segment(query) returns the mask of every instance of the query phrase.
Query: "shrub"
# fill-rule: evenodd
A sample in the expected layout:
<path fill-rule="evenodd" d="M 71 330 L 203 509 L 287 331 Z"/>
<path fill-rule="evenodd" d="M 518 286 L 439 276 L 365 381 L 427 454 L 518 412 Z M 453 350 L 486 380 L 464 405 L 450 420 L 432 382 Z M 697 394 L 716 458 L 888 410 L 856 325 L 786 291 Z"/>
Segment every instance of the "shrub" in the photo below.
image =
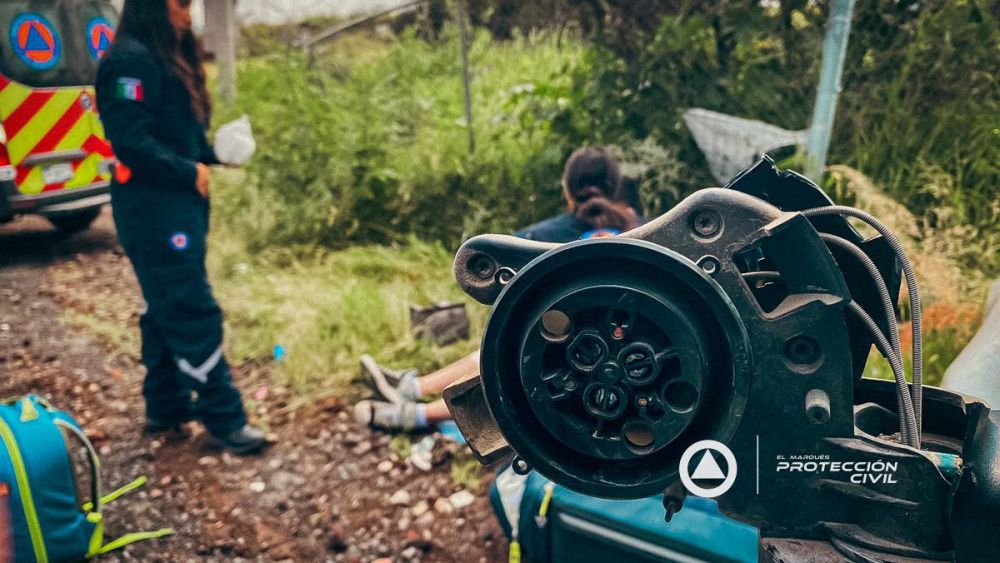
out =
<path fill-rule="evenodd" d="M 223 211 L 245 235 L 251 249 L 294 243 L 340 247 L 353 243 L 389 243 L 406 239 L 410 234 L 455 245 L 463 236 L 489 230 L 508 231 L 557 211 L 561 204 L 559 182 L 563 160 L 573 148 L 568 137 L 553 135 L 551 120 L 567 109 L 561 93 L 569 89 L 572 67 L 583 62 L 581 46 L 540 36 L 524 37 L 498 46 L 482 33 L 471 46 L 476 153 L 468 153 L 458 46 L 452 29 L 447 29 L 440 43 L 428 44 L 409 32 L 387 41 L 358 36 L 336 43 L 311 67 L 299 52 L 289 51 L 240 62 L 240 101 L 235 111 L 251 114 L 259 148 L 243 191 L 234 194 Z"/>

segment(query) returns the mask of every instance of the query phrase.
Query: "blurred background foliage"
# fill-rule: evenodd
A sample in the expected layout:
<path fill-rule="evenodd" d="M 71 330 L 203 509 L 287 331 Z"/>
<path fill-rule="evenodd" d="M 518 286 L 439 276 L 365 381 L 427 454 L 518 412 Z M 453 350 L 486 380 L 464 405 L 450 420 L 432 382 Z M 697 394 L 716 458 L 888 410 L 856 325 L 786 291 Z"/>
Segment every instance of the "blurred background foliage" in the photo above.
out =
<path fill-rule="evenodd" d="M 648 216 L 657 216 L 694 189 L 716 184 L 680 115 L 688 108 L 700 107 L 798 130 L 809 126 L 830 2 L 817 0 L 636 0 L 624 3 L 605 0 L 469 0 L 471 81 L 476 151 L 468 152 L 455 1 L 431 0 L 419 11 L 340 36 L 307 56 L 295 44 L 336 21 L 316 19 L 295 25 L 244 28 L 236 106 L 219 109 L 216 124 L 245 112 L 252 117 L 259 151 L 245 175 L 224 181 L 217 191 L 216 276 L 246 345 L 243 356 L 263 355 L 279 333 L 311 334 L 310 349 L 330 349 L 329 363 L 346 367 L 358 353 L 388 347 L 430 367 L 466 350 L 440 356 L 384 336 L 403 332 L 404 318 L 395 263 L 419 270 L 412 257 L 434 256 L 435 271 L 419 279 L 444 293 L 451 282 L 446 259 L 464 238 L 482 232 L 507 232 L 561 211 L 560 177 L 564 159 L 583 143 L 612 145 L 639 189 Z M 1000 4 L 986 0 L 857 0 L 829 163 L 856 168 L 902 208 L 915 250 L 948 256 L 972 279 L 1000 274 Z M 365 341 L 344 330 L 317 331 L 317 320 L 296 331 L 285 325 L 339 310 L 340 297 L 284 315 L 251 305 L 281 298 L 285 286 L 321 287 L 300 283 L 302 275 L 349 288 L 360 280 L 373 285 L 364 306 L 395 327 Z M 823 182 L 836 199 L 854 203 L 853 183 L 834 173 Z M 368 270 L 333 271 L 362 257 L 371 252 L 390 274 L 367 275 Z M 968 337 L 947 333 L 939 365 L 945 366 Z M 365 247 L 338 258 L 328 252 L 370 244 L 398 247 L 399 256 Z M 783 164 L 797 168 L 798 156 L 785 154 Z M 320 364 L 300 368 L 305 380 Z"/>
<path fill-rule="evenodd" d="M 829 2 L 803 0 L 761 1 L 660 1 L 544 0 L 528 3 L 505 0 L 470 0 L 469 13 L 477 31 L 470 47 L 476 152 L 470 155 L 466 148 L 457 34 L 452 23 L 453 6 L 440 1 L 382 33 L 370 30 L 337 39 L 311 62 L 286 44 L 323 24 L 311 21 L 291 28 L 251 28 L 245 32 L 238 111 L 252 114 L 262 150 L 253 167 L 254 189 L 245 194 L 248 206 L 260 206 L 255 246 L 296 241 L 334 247 L 356 242 L 391 242 L 412 234 L 454 246 L 465 236 L 486 230 L 509 230 L 551 214 L 561 206 L 558 183 L 562 162 L 574 147 L 587 143 L 616 144 L 640 180 L 649 215 L 659 213 L 692 190 L 714 183 L 680 116 L 687 107 L 702 107 L 798 130 L 809 127 Z M 929 1 L 858 0 L 852 29 L 830 161 L 856 167 L 920 216 L 947 207 L 947 221 L 981 230 L 995 227 L 1000 170 L 1000 33 L 996 5 L 983 0 Z M 977 265 L 996 269 L 997 261 Z"/>

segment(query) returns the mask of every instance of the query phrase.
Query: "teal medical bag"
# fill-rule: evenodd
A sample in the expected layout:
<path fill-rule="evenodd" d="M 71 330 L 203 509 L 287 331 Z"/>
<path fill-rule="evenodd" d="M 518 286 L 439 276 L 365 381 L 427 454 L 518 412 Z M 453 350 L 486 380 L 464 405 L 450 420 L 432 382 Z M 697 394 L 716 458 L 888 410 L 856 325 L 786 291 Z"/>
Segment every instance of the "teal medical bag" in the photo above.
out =
<path fill-rule="evenodd" d="M 100 467 L 96 452 L 77 422 L 68 414 L 52 407 L 48 402 L 35 395 L 0 403 L 0 483 L 6 483 L 9 488 L 7 513 L 13 545 L 14 560 L 19 562 L 80 561 L 140 540 L 164 536 L 173 532 L 168 529 L 130 534 L 106 544 L 103 541 L 103 526 L 102 505 L 143 484 L 145 479 L 141 478 L 106 496 L 101 496 Z M 84 448 L 89 476 L 90 500 L 84 503 L 79 497 L 76 473 L 74 469 L 74 451 L 78 448 Z"/>
<path fill-rule="evenodd" d="M 671 561 L 682 562 L 756 562 L 758 558 L 758 530 L 724 516 L 713 500 L 690 496 L 669 523 L 665 522 L 662 495 L 638 500 L 612 500 L 589 497 L 555 485 L 535 472 L 520 477 L 508 468 L 500 473 L 491 490 L 491 502 L 505 532 L 512 541 L 511 561 L 549 562 L 553 563 L 597 561 L 605 562 L 626 561 L 638 563 Z"/>

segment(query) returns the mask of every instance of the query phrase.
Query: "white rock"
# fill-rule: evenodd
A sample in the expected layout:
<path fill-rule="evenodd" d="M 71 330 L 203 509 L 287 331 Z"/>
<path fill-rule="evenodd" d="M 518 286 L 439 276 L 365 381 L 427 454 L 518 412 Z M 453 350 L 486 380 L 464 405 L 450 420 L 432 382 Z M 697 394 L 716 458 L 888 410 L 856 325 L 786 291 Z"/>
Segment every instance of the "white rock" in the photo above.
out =
<path fill-rule="evenodd" d="M 400 490 L 396 491 L 389 499 L 390 504 L 398 506 L 407 506 L 410 504 L 411 498 L 410 494 L 405 490 Z"/>
<path fill-rule="evenodd" d="M 435 512 L 442 514 L 450 514 L 454 509 L 451 503 L 445 498 L 442 497 L 435 500 L 434 504 L 434 508 Z"/>
<path fill-rule="evenodd" d="M 413 517 L 418 518 L 429 511 L 430 507 L 427 501 L 421 500 L 415 505 L 411 508 L 411 513 Z"/>
<path fill-rule="evenodd" d="M 472 504 L 475 500 L 475 496 L 467 490 L 462 490 L 449 496 L 449 503 L 456 509 L 462 509 Z"/>
<path fill-rule="evenodd" d="M 249 487 L 252 492 L 257 493 L 262 493 L 266 488 L 265 482 L 257 480 L 259 481 L 254 481 L 250 483 Z"/>
<path fill-rule="evenodd" d="M 217 458 L 210 456 L 204 456 L 199 459 L 198 462 L 199 465 L 208 467 L 211 466 L 216 466 L 219 462 Z"/>

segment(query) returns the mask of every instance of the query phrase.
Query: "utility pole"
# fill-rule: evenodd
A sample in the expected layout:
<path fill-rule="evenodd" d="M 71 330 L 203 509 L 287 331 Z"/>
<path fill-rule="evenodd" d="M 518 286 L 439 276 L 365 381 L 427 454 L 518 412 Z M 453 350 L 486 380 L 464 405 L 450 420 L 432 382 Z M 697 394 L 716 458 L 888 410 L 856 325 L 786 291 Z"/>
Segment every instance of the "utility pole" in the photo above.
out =
<path fill-rule="evenodd" d="M 206 32 L 212 36 L 214 53 L 218 69 L 218 98 L 225 104 L 229 105 L 235 102 L 236 96 L 236 53 L 238 28 L 235 16 L 235 0 L 205 0 Z"/>
<path fill-rule="evenodd" d="M 468 139 L 469 153 L 473 154 L 475 150 L 475 145 L 473 123 L 470 79 L 469 74 L 468 51 L 468 40 L 467 23 L 466 19 L 467 15 L 465 0 L 456 0 L 461 48 L 462 76 L 464 91 L 465 119 L 468 131 Z"/>
<path fill-rule="evenodd" d="M 823 48 L 823 59 L 813 115 L 806 146 L 806 175 L 817 183 L 821 181 L 825 167 L 831 138 L 838 95 L 842 87 L 841 82 L 855 0 L 833 0 Z"/>

